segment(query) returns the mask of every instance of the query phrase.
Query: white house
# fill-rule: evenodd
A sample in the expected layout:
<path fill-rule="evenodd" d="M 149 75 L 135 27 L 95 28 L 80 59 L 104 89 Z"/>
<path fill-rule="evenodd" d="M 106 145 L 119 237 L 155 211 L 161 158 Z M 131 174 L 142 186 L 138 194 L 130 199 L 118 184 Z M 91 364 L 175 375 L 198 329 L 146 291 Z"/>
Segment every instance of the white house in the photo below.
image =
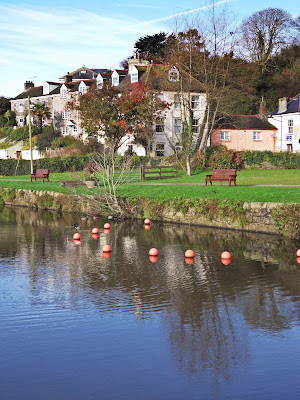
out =
<path fill-rule="evenodd" d="M 277 141 L 276 139 L 277 147 L 276 151 L 300 152 L 300 93 L 288 102 L 286 98 L 279 99 L 279 105 L 278 109 L 271 113 L 268 117 L 268 121 L 277 128 Z"/>

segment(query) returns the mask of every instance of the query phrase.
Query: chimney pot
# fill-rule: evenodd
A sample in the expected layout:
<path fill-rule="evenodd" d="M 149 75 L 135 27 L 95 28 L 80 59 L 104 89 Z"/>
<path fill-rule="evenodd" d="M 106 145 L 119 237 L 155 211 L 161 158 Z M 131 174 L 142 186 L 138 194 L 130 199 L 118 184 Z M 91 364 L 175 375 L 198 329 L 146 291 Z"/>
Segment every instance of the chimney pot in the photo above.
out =
<path fill-rule="evenodd" d="M 34 83 L 31 81 L 27 81 L 26 79 L 26 82 L 24 84 L 24 91 L 26 91 L 33 87 L 34 87 Z"/>
<path fill-rule="evenodd" d="M 287 111 L 287 98 L 280 98 L 279 101 L 279 105 L 278 112 L 279 114 L 283 113 Z"/>

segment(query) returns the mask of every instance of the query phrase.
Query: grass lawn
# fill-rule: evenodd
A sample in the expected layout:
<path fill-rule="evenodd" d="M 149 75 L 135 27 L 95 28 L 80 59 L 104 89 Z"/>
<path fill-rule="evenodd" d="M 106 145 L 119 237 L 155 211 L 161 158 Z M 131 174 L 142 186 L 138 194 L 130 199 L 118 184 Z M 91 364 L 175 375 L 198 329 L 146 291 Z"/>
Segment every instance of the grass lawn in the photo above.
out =
<path fill-rule="evenodd" d="M 267 202 L 300 203 L 300 187 L 289 187 L 284 185 L 300 185 L 300 170 L 283 170 L 250 169 L 237 172 L 237 186 L 229 187 L 227 182 L 214 182 L 212 186 L 207 187 L 203 186 L 207 172 L 195 173 L 189 178 L 181 172 L 177 178 L 170 178 L 162 180 L 155 180 L 132 183 L 120 186 L 118 193 L 122 196 L 135 197 L 146 197 L 160 199 L 171 199 L 180 197 L 191 198 L 199 198 L 236 200 L 254 202 Z M 75 180 L 81 179 L 80 173 L 66 172 L 64 173 L 50 173 L 50 182 L 43 182 L 40 180 L 30 183 L 30 176 L 4 177 L 0 177 L 0 187 L 20 189 L 45 190 L 66 193 L 92 193 L 84 186 L 76 188 L 61 187 L 60 181 Z M 279 187 L 273 187 L 269 185 L 283 185 Z M 262 187 L 252 186 L 252 185 L 266 185 Z M 92 190 L 97 193 L 97 188 Z"/>
<path fill-rule="evenodd" d="M 234 187 L 234 186 L 217 185 L 205 187 L 205 186 L 188 185 L 184 186 L 166 185 L 158 185 L 128 184 L 119 188 L 118 192 L 120 196 L 129 197 L 143 197 L 159 199 L 172 199 L 180 197 L 185 198 L 200 198 L 224 200 L 233 200 L 249 202 L 269 202 L 292 203 L 300 203 L 300 188 L 288 187 L 274 187 L 238 186 Z"/>

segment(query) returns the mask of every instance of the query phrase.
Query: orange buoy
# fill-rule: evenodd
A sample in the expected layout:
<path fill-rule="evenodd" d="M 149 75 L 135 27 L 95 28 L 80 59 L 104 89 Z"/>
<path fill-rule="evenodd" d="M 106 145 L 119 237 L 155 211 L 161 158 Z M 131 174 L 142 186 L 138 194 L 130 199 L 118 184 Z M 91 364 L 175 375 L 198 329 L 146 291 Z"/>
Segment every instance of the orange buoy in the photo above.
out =
<path fill-rule="evenodd" d="M 144 225 L 144 229 L 149 230 L 150 230 L 151 226 L 150 224 L 148 225 Z"/>
<path fill-rule="evenodd" d="M 297 257 L 296 259 L 297 263 L 299 263 L 300 265 L 300 257 Z"/>
<path fill-rule="evenodd" d="M 110 232 L 110 229 L 104 229 L 104 233 L 107 234 L 111 233 Z"/>
<path fill-rule="evenodd" d="M 192 257 L 186 257 L 185 260 L 186 264 L 193 264 L 194 262 L 194 258 Z"/>
<path fill-rule="evenodd" d="M 155 248 L 151 248 L 149 251 L 149 255 L 152 256 L 158 256 L 158 250 Z"/>
<path fill-rule="evenodd" d="M 151 223 L 150 218 L 149 220 L 148 218 L 144 220 L 144 225 L 150 225 Z"/>
<path fill-rule="evenodd" d="M 104 229 L 110 229 L 111 227 L 112 226 L 108 223 L 105 223 L 104 225 Z"/>
<path fill-rule="evenodd" d="M 231 254 L 227 251 L 225 251 L 221 254 L 221 258 L 224 259 L 231 259 Z"/>
<path fill-rule="evenodd" d="M 158 260 L 158 256 L 149 256 L 149 260 L 153 263 L 156 263 Z"/>
<path fill-rule="evenodd" d="M 99 229 L 95 227 L 95 228 L 92 229 L 92 233 L 95 234 L 99 234 Z"/>
<path fill-rule="evenodd" d="M 221 258 L 221 261 L 223 265 L 229 265 L 231 263 L 231 259 Z"/>
<path fill-rule="evenodd" d="M 300 257 L 300 249 L 298 249 L 296 253 L 297 257 Z"/>
<path fill-rule="evenodd" d="M 99 234 L 93 233 L 95 234 L 92 234 L 93 239 L 97 240 L 99 238 Z"/>
<path fill-rule="evenodd" d="M 78 233 L 74 233 L 73 238 L 75 240 L 80 240 L 81 236 L 80 233 L 76 232 Z"/>
<path fill-rule="evenodd" d="M 111 256 L 111 252 L 103 252 L 102 254 L 105 259 L 109 259 Z"/>
<path fill-rule="evenodd" d="M 79 240 L 74 239 L 73 242 L 75 245 L 81 245 L 81 241 Z"/>
<path fill-rule="evenodd" d="M 111 247 L 108 245 L 104 245 L 102 249 L 104 253 L 105 252 L 111 252 Z"/>
<path fill-rule="evenodd" d="M 194 251 L 190 250 L 187 250 L 185 253 L 185 257 L 188 258 L 193 258 L 195 254 L 194 255 Z"/>

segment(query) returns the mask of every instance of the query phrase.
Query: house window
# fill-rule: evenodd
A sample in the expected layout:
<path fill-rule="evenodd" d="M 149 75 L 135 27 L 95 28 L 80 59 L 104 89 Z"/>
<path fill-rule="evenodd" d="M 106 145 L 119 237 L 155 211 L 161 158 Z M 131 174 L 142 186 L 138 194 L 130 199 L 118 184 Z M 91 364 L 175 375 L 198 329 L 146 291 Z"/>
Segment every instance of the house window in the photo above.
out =
<path fill-rule="evenodd" d="M 290 119 L 288 121 L 288 133 L 293 133 L 293 121 L 294 120 Z"/>
<path fill-rule="evenodd" d="M 87 91 L 86 86 L 82 86 L 79 88 L 79 92 L 83 95 L 86 94 Z"/>
<path fill-rule="evenodd" d="M 230 137 L 229 132 L 222 132 L 221 131 L 220 136 L 221 141 L 229 141 L 230 139 Z"/>
<path fill-rule="evenodd" d="M 62 118 L 63 120 L 67 119 L 67 112 L 64 110 L 62 110 Z"/>
<path fill-rule="evenodd" d="M 199 133 L 199 119 L 193 119 L 192 124 L 192 133 L 194 134 Z"/>
<path fill-rule="evenodd" d="M 117 76 L 118 77 L 113 77 L 113 78 L 112 82 L 113 86 L 118 86 L 119 82 L 119 77 Z"/>
<path fill-rule="evenodd" d="M 78 125 L 74 125 L 73 128 L 73 133 L 77 134 L 78 131 L 77 126 Z"/>
<path fill-rule="evenodd" d="M 158 118 L 156 121 L 155 131 L 158 132 L 164 132 L 164 119 L 162 118 Z"/>
<path fill-rule="evenodd" d="M 65 89 L 61 89 L 61 96 L 62 98 L 66 98 L 67 94 L 67 90 Z"/>
<path fill-rule="evenodd" d="M 292 135 L 286 135 L 286 141 L 290 142 L 291 140 L 292 142 Z"/>
<path fill-rule="evenodd" d="M 130 144 L 128 146 L 128 155 L 131 156 L 133 155 L 133 146 L 134 145 Z"/>
<path fill-rule="evenodd" d="M 194 109 L 199 109 L 200 101 L 200 96 L 198 95 L 192 95 L 191 98 L 191 108 Z"/>
<path fill-rule="evenodd" d="M 177 142 L 175 146 L 175 151 L 177 152 L 181 152 L 182 150 L 182 146 Z"/>
<path fill-rule="evenodd" d="M 182 132 L 181 119 L 179 118 L 174 118 L 174 130 L 175 134 L 181 134 Z"/>
<path fill-rule="evenodd" d="M 131 76 L 131 83 L 134 83 L 138 81 L 138 73 L 136 72 L 134 73 L 132 73 Z"/>
<path fill-rule="evenodd" d="M 261 132 L 253 132 L 253 140 L 259 141 L 260 139 L 261 141 Z"/>
<path fill-rule="evenodd" d="M 164 143 L 157 143 L 156 146 L 156 156 L 164 156 Z"/>
<path fill-rule="evenodd" d="M 23 112 L 24 111 L 24 107 L 23 103 L 19 103 L 19 112 Z"/>
<path fill-rule="evenodd" d="M 179 94 L 175 94 L 174 97 L 174 109 L 180 109 L 181 107 L 181 99 Z"/>
<path fill-rule="evenodd" d="M 45 107 L 46 101 L 44 100 L 42 100 L 41 104 L 42 102 L 42 106 L 43 104 Z"/>
<path fill-rule="evenodd" d="M 63 136 L 67 135 L 67 128 L 68 127 L 64 126 L 62 128 L 62 135 L 65 135 Z"/>
<path fill-rule="evenodd" d="M 179 80 L 179 73 L 177 69 L 175 68 L 174 68 L 169 71 L 169 81 L 171 82 L 175 82 Z"/>

